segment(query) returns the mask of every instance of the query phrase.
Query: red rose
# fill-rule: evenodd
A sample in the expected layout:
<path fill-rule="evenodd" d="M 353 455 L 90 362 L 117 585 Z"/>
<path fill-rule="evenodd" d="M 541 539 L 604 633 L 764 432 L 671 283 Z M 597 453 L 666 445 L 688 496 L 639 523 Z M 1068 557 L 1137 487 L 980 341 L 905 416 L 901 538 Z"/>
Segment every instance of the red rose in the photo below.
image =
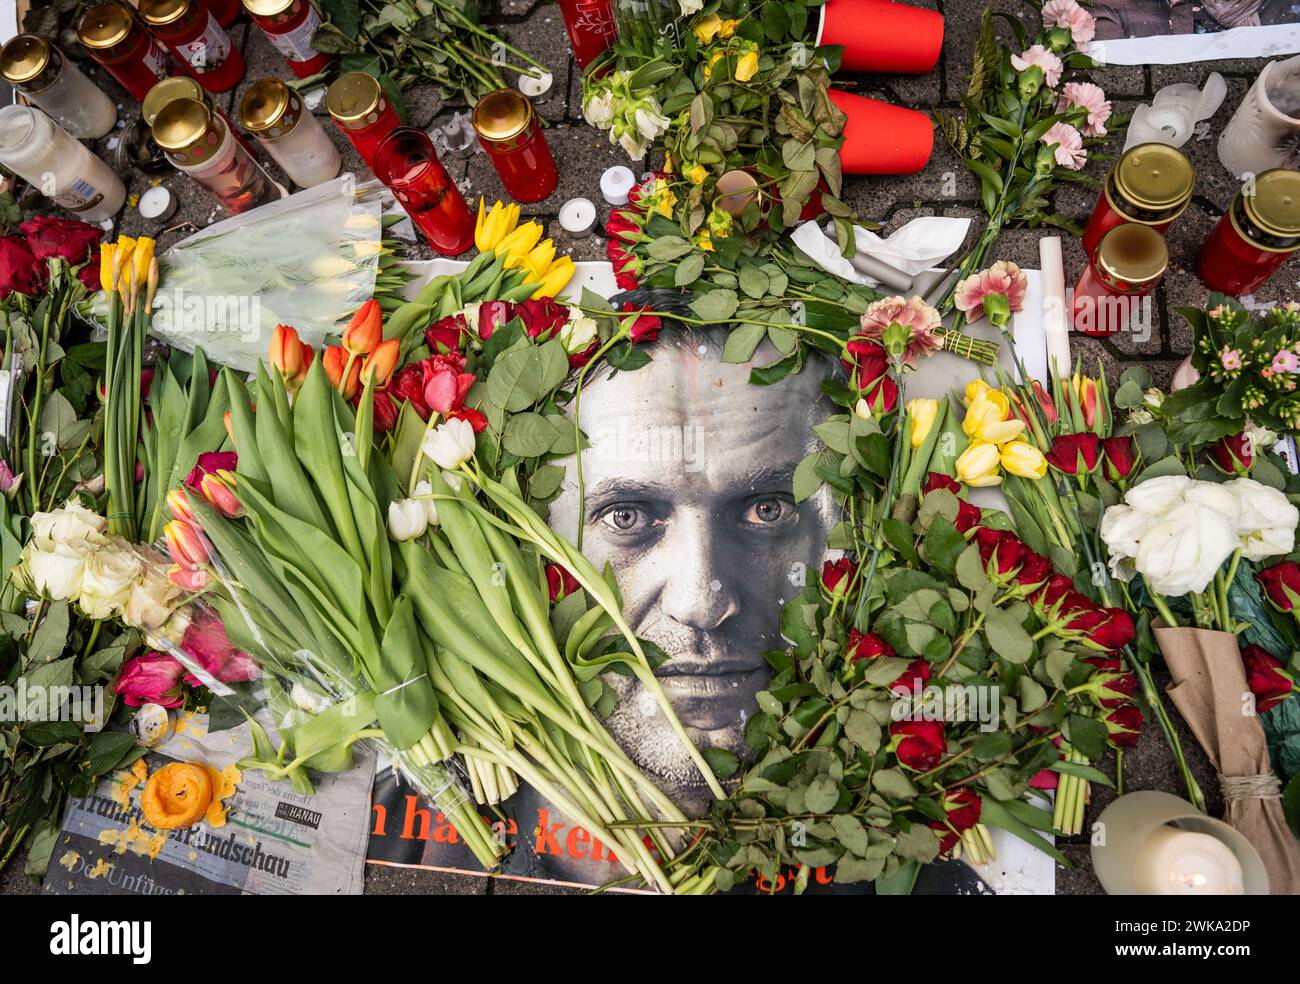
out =
<path fill-rule="evenodd" d="M 1097 467 L 1100 455 L 1100 438 L 1094 433 L 1079 433 L 1058 436 L 1054 441 L 1051 448 L 1045 457 L 1049 464 L 1065 474 L 1076 475 L 1080 469 L 1088 473 Z"/>
<path fill-rule="evenodd" d="M 237 469 L 237 452 L 204 452 L 199 455 L 195 466 L 188 475 L 185 481 L 185 485 L 195 492 L 200 492 L 200 484 L 204 476 L 223 470 L 233 472 Z"/>
<path fill-rule="evenodd" d="M 599 340 L 594 340 L 587 348 L 580 352 L 569 355 L 568 360 L 570 367 L 576 369 L 580 369 L 586 365 L 594 356 L 601 344 Z"/>
<path fill-rule="evenodd" d="M 1291 695 L 1294 684 L 1293 678 L 1285 671 L 1284 664 L 1260 646 L 1252 644 L 1245 647 L 1241 653 L 1246 673 L 1247 682 L 1256 699 L 1256 712 L 1262 713 L 1270 709 Z"/>
<path fill-rule="evenodd" d="M 646 343 L 655 341 L 663 325 L 659 316 L 651 314 L 642 314 L 635 320 L 630 329 L 630 335 L 632 343 Z M 652 309 L 644 306 L 625 306 L 622 312 L 639 311 L 647 311 Z"/>
<path fill-rule="evenodd" d="M 1104 708 L 1114 708 L 1133 701 L 1137 683 L 1136 675 L 1130 671 L 1116 673 L 1108 672 L 1096 673 L 1089 681 L 1090 693 L 1097 704 Z"/>
<path fill-rule="evenodd" d="M 1138 706 L 1132 703 L 1128 703 L 1109 712 L 1103 719 L 1108 732 L 1108 742 L 1117 749 L 1131 749 L 1137 745 L 1143 724 L 1142 712 Z"/>
<path fill-rule="evenodd" d="M 1036 586 L 1045 583 L 1053 573 L 1051 561 L 1047 557 L 1032 551 L 1027 551 L 1019 571 L 1016 575 L 1017 582 L 1026 587 Z"/>
<path fill-rule="evenodd" d="M 893 378 L 886 374 L 880 377 L 863 390 L 863 397 L 873 413 L 878 414 L 890 413 L 898 407 L 899 397 L 899 389 Z"/>
<path fill-rule="evenodd" d="M 1103 651 L 1113 652 L 1123 648 L 1135 640 L 1135 628 L 1128 612 L 1119 608 L 1100 608 L 1104 618 L 1093 626 L 1083 640 L 1084 644 Z"/>
<path fill-rule="evenodd" d="M 1056 607 L 1058 603 L 1070 595 L 1074 594 L 1073 581 L 1067 576 L 1058 573 L 1050 576 L 1045 585 L 1031 597 L 1031 601 L 1040 614 L 1044 616 Z"/>
<path fill-rule="evenodd" d="M 425 331 L 425 339 L 432 353 L 436 354 L 444 351 L 455 352 L 459 350 L 463 338 L 468 332 L 468 325 L 463 315 L 458 314 L 440 319 L 429 326 Z"/>
<path fill-rule="evenodd" d="M 1293 561 L 1286 561 L 1262 570 L 1256 574 L 1256 579 L 1263 588 L 1270 602 L 1281 611 L 1293 611 L 1300 598 L 1300 565 Z"/>
<path fill-rule="evenodd" d="M 1120 672 L 1123 668 L 1123 660 L 1117 656 L 1111 655 L 1106 656 L 1088 656 L 1080 658 L 1082 662 L 1101 671 L 1112 672 Z"/>
<path fill-rule="evenodd" d="M 1029 780 L 1028 784 L 1030 788 L 1042 790 L 1053 790 L 1057 789 L 1059 781 L 1059 774 L 1056 770 L 1048 768 L 1041 770 L 1037 773 Z"/>
<path fill-rule="evenodd" d="M 1211 462 L 1215 468 L 1226 475 L 1244 477 L 1249 475 L 1255 462 L 1253 441 L 1244 433 L 1223 437 L 1209 448 L 1209 455 Z"/>
<path fill-rule="evenodd" d="M 634 237 L 641 232 L 641 225 L 630 217 L 630 213 L 617 209 L 612 211 L 606 223 L 605 230 L 608 237 L 621 239 L 626 242 L 632 242 Z"/>
<path fill-rule="evenodd" d="M 608 258 L 615 272 L 617 286 L 621 289 L 628 291 L 637 289 L 639 285 L 638 275 L 642 272 L 643 265 L 641 260 L 633 256 L 620 239 L 610 238 L 607 242 L 606 250 Z"/>
<path fill-rule="evenodd" d="M 579 590 L 579 585 L 575 577 L 566 569 L 554 563 L 548 563 L 545 568 L 545 574 L 548 588 L 549 600 L 553 603 L 557 602 Z"/>
<path fill-rule="evenodd" d="M 929 822 L 929 827 L 941 833 L 940 853 L 946 853 L 958 842 L 960 833 L 975 826 L 979 822 L 983 803 L 977 792 L 967 787 L 947 792 L 940 801 L 945 813 L 945 821 L 935 820 Z"/>
<path fill-rule="evenodd" d="M 261 676 L 260 670 L 252 657 L 237 648 L 230 640 L 219 617 L 205 609 L 198 609 L 185 631 L 181 643 L 181 648 L 213 677 L 224 683 L 246 682 L 257 679 Z M 202 682 L 192 675 L 187 675 L 186 680 L 195 686 Z"/>
<path fill-rule="evenodd" d="M 925 771 L 937 765 L 946 751 L 946 741 L 943 723 L 934 721 L 899 721 L 891 724 L 889 731 L 891 737 L 899 739 L 895 752 L 901 764 L 916 771 Z"/>
<path fill-rule="evenodd" d="M 922 690 L 930 678 L 931 670 L 927 661 L 923 659 L 916 659 L 910 663 L 901 676 L 890 685 L 891 692 L 897 695 L 915 694 Z"/>
<path fill-rule="evenodd" d="M 821 578 L 822 584 L 833 595 L 842 582 L 846 591 L 849 584 L 856 572 L 857 567 L 854 561 L 847 557 L 832 561 L 824 561 Z"/>
<path fill-rule="evenodd" d="M 851 629 L 844 651 L 845 657 L 851 662 L 878 658 L 884 656 L 893 657 L 895 653 L 891 646 L 881 637 L 873 632 L 863 633 L 856 629 Z"/>
<path fill-rule="evenodd" d="M 495 331 L 513 318 L 516 306 L 511 302 L 499 301 L 488 301 L 482 303 L 478 309 L 477 326 L 479 338 L 485 341 L 492 337 Z"/>
<path fill-rule="evenodd" d="M 958 512 L 954 522 L 955 527 L 959 533 L 965 534 L 979 525 L 982 519 L 982 514 L 979 508 L 964 500 L 959 500 L 958 507 Z"/>
<path fill-rule="evenodd" d="M 469 423 L 476 434 L 486 429 L 487 423 L 486 417 L 480 412 L 472 408 L 462 407 L 452 411 L 446 415 L 448 419 L 461 419 Z"/>
<path fill-rule="evenodd" d="M 39 284 L 43 279 L 43 267 L 30 251 L 25 243 L 17 236 L 0 237 L 0 299 L 14 292 L 31 295 L 36 292 Z"/>
<path fill-rule="evenodd" d="M 953 477 L 943 473 L 929 472 L 922 489 L 923 493 L 944 489 L 951 492 L 955 495 L 959 495 L 962 487 Z"/>
<path fill-rule="evenodd" d="M 1133 440 L 1126 436 L 1117 436 L 1101 440 L 1101 449 L 1104 460 L 1106 477 L 1112 482 L 1119 482 L 1129 477 L 1136 465 L 1137 460 Z"/>
<path fill-rule="evenodd" d="M 528 336 L 544 341 L 554 336 L 568 321 L 568 308 L 559 304 L 552 298 L 528 299 L 516 306 L 513 314 L 521 318 Z"/>
<path fill-rule="evenodd" d="M 147 703 L 155 703 L 167 708 L 180 707 L 184 702 L 184 692 L 182 680 L 186 674 L 185 668 L 172 656 L 156 652 L 149 652 L 129 659 L 124 663 L 113 688 L 115 694 L 122 695 L 127 706 L 137 707 Z"/>
<path fill-rule="evenodd" d="M 403 401 L 409 401 L 422 420 L 427 420 L 432 412 L 424 400 L 424 363 L 410 363 L 395 373 L 386 391 L 399 407 Z"/>
<path fill-rule="evenodd" d="M 60 258 L 75 266 L 96 261 L 102 231 L 97 227 L 78 220 L 44 217 L 36 217 L 21 224 L 20 228 L 34 257 L 43 263 L 50 258 Z M 98 269 L 96 265 L 95 273 L 98 280 Z"/>
<path fill-rule="evenodd" d="M 471 373 L 465 372 L 465 358 L 457 352 L 443 355 L 434 355 L 424 361 L 424 375 L 423 396 L 424 404 L 433 411 L 444 414 L 460 409 L 468 392 L 477 378 Z"/>
<path fill-rule="evenodd" d="M 845 366 L 852 374 L 854 384 L 858 389 L 863 390 L 887 373 L 889 362 L 885 349 L 877 342 L 864 338 L 854 338 L 847 343 L 845 356 L 842 360 Z"/>
<path fill-rule="evenodd" d="M 983 562 L 987 570 L 994 576 L 1007 576 L 1018 570 L 1029 553 L 1028 548 L 1012 532 L 981 527 L 975 530 L 974 541 L 977 545 Z"/>

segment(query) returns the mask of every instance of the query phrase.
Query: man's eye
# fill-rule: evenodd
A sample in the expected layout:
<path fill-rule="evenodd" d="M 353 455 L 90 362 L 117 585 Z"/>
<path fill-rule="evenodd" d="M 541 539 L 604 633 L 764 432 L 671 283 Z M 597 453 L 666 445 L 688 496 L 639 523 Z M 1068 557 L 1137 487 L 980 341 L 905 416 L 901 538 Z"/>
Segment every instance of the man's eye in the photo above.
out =
<path fill-rule="evenodd" d="M 630 506 L 615 506 L 605 512 L 602 518 L 602 522 L 615 531 L 622 533 L 633 531 L 644 523 L 644 515 L 641 510 Z"/>
<path fill-rule="evenodd" d="M 770 497 L 754 501 L 747 509 L 744 515 L 744 522 L 759 525 L 770 525 L 788 521 L 796 515 L 794 507 L 789 503 L 779 498 Z"/>

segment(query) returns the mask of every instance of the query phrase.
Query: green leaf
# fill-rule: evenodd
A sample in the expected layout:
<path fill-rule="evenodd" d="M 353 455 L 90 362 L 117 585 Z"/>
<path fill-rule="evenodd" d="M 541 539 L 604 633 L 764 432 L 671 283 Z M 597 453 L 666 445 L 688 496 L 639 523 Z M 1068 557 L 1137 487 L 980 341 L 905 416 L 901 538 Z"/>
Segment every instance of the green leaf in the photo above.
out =
<path fill-rule="evenodd" d="M 749 361 L 753 356 L 755 350 L 766 334 L 767 329 L 765 325 L 751 323 L 742 325 L 728 333 L 722 356 L 722 361 L 728 363 L 744 363 Z"/>
<path fill-rule="evenodd" d="M 538 457 L 549 452 L 556 439 L 556 431 L 550 420 L 542 415 L 534 412 L 513 413 L 507 419 L 502 438 L 502 446 L 510 453 L 522 458 L 531 458 Z"/>
<path fill-rule="evenodd" d="M 1093 718 L 1073 714 L 1067 718 L 1065 730 L 1067 740 L 1080 752 L 1092 761 L 1100 759 L 1105 753 L 1107 745 L 1107 729 L 1103 723 Z"/>
<path fill-rule="evenodd" d="M 674 273 L 674 285 L 680 287 L 687 287 L 694 283 L 701 276 L 705 263 L 704 252 L 696 251 L 685 257 L 678 265 Z"/>
<path fill-rule="evenodd" d="M 690 305 L 692 311 L 700 320 L 708 322 L 719 322 L 726 321 L 732 318 L 739 304 L 738 296 L 734 290 L 712 290 L 698 296 Z"/>
<path fill-rule="evenodd" d="M 915 786 L 909 778 L 899 769 L 882 769 L 872 775 L 872 785 L 879 792 L 894 799 L 909 801 L 915 797 L 917 793 Z"/>
<path fill-rule="evenodd" d="M 68 604 L 64 602 L 52 602 L 34 633 L 27 654 L 27 665 L 32 666 L 52 660 L 59 656 L 66 648 L 70 621 Z"/>
<path fill-rule="evenodd" d="M 557 338 L 538 346 L 526 345 L 506 352 L 497 360 L 488 376 L 485 393 L 486 399 L 494 405 L 512 413 L 527 410 L 540 401 L 563 382 L 569 371 L 568 359 L 561 342 Z"/>
<path fill-rule="evenodd" d="M 735 754 L 725 748 L 715 747 L 707 747 L 700 750 L 703 757 L 715 776 L 721 779 L 729 778 L 735 775 L 739 769 L 739 760 Z"/>
<path fill-rule="evenodd" d="M 833 809 L 839 800 L 840 790 L 838 783 L 829 776 L 822 775 L 814 778 L 809 784 L 805 792 L 805 804 L 808 810 L 814 813 L 826 813 Z"/>
<path fill-rule="evenodd" d="M 1034 644 L 1028 633 L 1016 618 L 1005 609 L 991 607 L 986 614 L 984 631 L 990 646 L 1001 658 L 1013 663 L 1024 663 L 1033 655 Z"/>

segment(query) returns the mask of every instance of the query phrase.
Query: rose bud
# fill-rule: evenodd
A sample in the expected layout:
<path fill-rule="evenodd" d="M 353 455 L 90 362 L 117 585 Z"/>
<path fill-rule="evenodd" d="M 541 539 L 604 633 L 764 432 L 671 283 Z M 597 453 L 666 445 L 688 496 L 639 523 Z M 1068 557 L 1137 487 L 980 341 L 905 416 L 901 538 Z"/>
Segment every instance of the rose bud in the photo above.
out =
<path fill-rule="evenodd" d="M 459 350 L 462 340 L 468 332 L 467 321 L 461 313 L 438 320 L 425 329 L 425 339 L 432 353 L 455 352 Z M 480 305 L 479 314 L 479 329 L 481 333 L 485 310 L 489 305 L 510 306 L 507 302 L 486 302 Z M 483 339 L 490 337 L 491 329 L 485 334 L 480 334 Z"/>
<path fill-rule="evenodd" d="M 968 787 L 947 792 L 940 801 L 945 813 L 945 821 L 935 820 L 929 822 L 929 827 L 941 833 L 940 853 L 946 853 L 956 844 L 962 832 L 973 827 L 979 822 L 982 808 L 982 801 L 978 793 Z"/>
<path fill-rule="evenodd" d="M 1258 645 L 1252 644 L 1244 648 L 1241 653 L 1246 673 L 1247 682 L 1256 700 L 1256 713 L 1264 713 L 1292 695 L 1294 684 L 1292 676 L 1285 671 L 1283 663 Z"/>
<path fill-rule="evenodd" d="M 1087 693 L 1099 707 L 1113 708 L 1132 701 L 1137 685 L 1136 675 L 1131 672 L 1101 672 L 1093 674 L 1080 690 Z"/>
<path fill-rule="evenodd" d="M 846 346 L 846 354 L 842 361 L 846 368 L 851 372 L 854 385 L 858 390 L 864 390 L 877 380 L 886 374 L 888 366 L 888 357 L 883 346 L 872 340 L 859 337 L 850 340 Z"/>
<path fill-rule="evenodd" d="M 1132 438 L 1125 436 L 1117 436 L 1103 439 L 1101 443 L 1105 475 L 1111 483 L 1121 484 L 1129 477 L 1136 465 L 1137 461 Z"/>
<path fill-rule="evenodd" d="M 889 730 L 896 755 L 901 765 L 916 771 L 929 770 L 939 763 L 946 750 L 946 740 L 943 723 L 935 721 L 899 721 L 891 724 Z"/>
<path fill-rule="evenodd" d="M 884 639 L 874 632 L 863 633 L 856 629 L 851 629 L 844 650 L 844 654 L 847 660 L 851 662 L 874 659 L 884 656 L 891 657 L 895 655 L 895 651 Z"/>
<path fill-rule="evenodd" d="M 865 403 L 869 414 L 873 416 L 879 416 L 890 413 L 898 408 L 899 392 L 897 384 L 888 374 L 880 377 L 863 390 L 863 395 L 859 402 L 859 408 Z M 863 415 L 859 410 L 859 416 Z"/>
<path fill-rule="evenodd" d="M 1089 473 L 1095 469 L 1100 459 L 1100 438 L 1094 433 L 1080 433 L 1057 436 L 1046 456 L 1047 461 L 1052 467 L 1065 474 L 1075 475 L 1081 472 Z"/>
<path fill-rule="evenodd" d="M 899 696 L 910 694 L 915 694 L 921 691 L 930 678 L 931 672 L 930 666 L 926 660 L 918 658 L 910 663 L 901 676 L 890 685 L 891 692 Z"/>
<path fill-rule="evenodd" d="M 833 595 L 846 593 L 857 572 L 857 564 L 851 559 L 846 557 L 833 561 L 824 561 L 821 577 L 822 583 L 826 590 Z"/>
<path fill-rule="evenodd" d="M 1058 604 L 1076 593 L 1074 589 L 1072 579 L 1065 575 L 1057 573 L 1050 576 L 1045 584 L 1036 594 L 1033 599 L 1035 605 L 1043 611 L 1054 609 Z"/>
<path fill-rule="evenodd" d="M 1209 452 L 1210 461 L 1215 468 L 1226 475 L 1244 477 L 1249 475 L 1255 464 L 1252 439 L 1245 432 L 1235 435 L 1225 436 L 1210 447 Z"/>
<path fill-rule="evenodd" d="M 994 579 L 1005 579 L 1018 571 L 1029 552 L 1021 540 L 1008 531 L 996 530 L 981 526 L 975 532 L 974 541 L 978 546 L 981 558 L 990 577 Z"/>
<path fill-rule="evenodd" d="M 382 339 L 382 313 L 377 301 L 372 298 L 366 302 L 356 311 L 342 335 L 342 346 L 351 355 L 367 355 L 376 348 Z"/>
<path fill-rule="evenodd" d="M 1108 730 L 1108 743 L 1118 749 L 1131 749 L 1137 745 L 1143 724 L 1142 712 L 1136 704 L 1129 703 L 1111 710 L 1102 720 Z"/>
<path fill-rule="evenodd" d="M 952 477 L 946 474 L 937 472 L 928 472 L 924 485 L 921 492 L 926 493 L 940 489 L 945 489 L 956 495 L 961 492 L 961 485 Z"/>
<path fill-rule="evenodd" d="M 1016 576 L 1016 580 L 1023 586 L 1027 588 L 1033 588 L 1045 583 L 1053 573 L 1051 561 L 1047 557 L 1032 551 L 1028 551 L 1019 571 Z"/>
<path fill-rule="evenodd" d="M 554 563 L 548 563 L 545 568 L 549 599 L 551 603 L 555 603 L 579 590 L 579 585 L 575 577 L 566 569 Z"/>
<path fill-rule="evenodd" d="M 1030 788 L 1042 790 L 1055 790 L 1058 786 L 1060 773 L 1053 769 L 1044 769 L 1037 773 L 1029 780 L 1028 784 Z"/>
<path fill-rule="evenodd" d="M 1119 672 L 1123 670 L 1123 660 L 1117 656 L 1111 655 L 1105 656 L 1089 656 L 1080 658 L 1082 662 L 1100 671 L 1111 672 Z"/>
<path fill-rule="evenodd" d="M 122 696 L 126 706 L 138 707 L 149 702 L 167 708 L 178 708 L 184 703 L 184 691 L 182 681 L 187 671 L 174 657 L 157 652 L 149 652 L 129 659 L 124 663 L 113 687 L 113 693 Z"/>
<path fill-rule="evenodd" d="M 1286 561 L 1262 570 L 1256 574 L 1256 579 L 1264 590 L 1270 602 L 1279 610 L 1290 612 L 1295 610 L 1297 602 L 1300 602 L 1300 565 L 1293 561 Z"/>
<path fill-rule="evenodd" d="M 389 339 L 378 344 L 362 363 L 360 373 L 363 380 L 371 384 L 377 389 L 382 389 L 389 383 L 395 371 L 397 362 L 400 356 L 400 341 L 396 339 Z"/>
<path fill-rule="evenodd" d="M 959 533 L 965 534 L 979 525 L 982 519 L 982 514 L 979 508 L 964 500 L 958 500 L 958 512 L 953 524 Z"/>

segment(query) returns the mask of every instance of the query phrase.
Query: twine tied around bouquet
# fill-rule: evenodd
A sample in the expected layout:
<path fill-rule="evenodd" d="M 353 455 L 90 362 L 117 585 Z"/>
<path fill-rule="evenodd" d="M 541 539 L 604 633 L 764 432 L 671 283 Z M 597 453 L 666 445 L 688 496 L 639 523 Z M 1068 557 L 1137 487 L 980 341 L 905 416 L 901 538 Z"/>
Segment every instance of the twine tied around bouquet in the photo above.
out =
<path fill-rule="evenodd" d="M 1267 800 L 1278 800 L 1282 798 L 1280 780 L 1273 772 L 1253 775 L 1235 776 L 1218 775 L 1220 789 L 1225 801 L 1234 801 L 1254 799 Z"/>

